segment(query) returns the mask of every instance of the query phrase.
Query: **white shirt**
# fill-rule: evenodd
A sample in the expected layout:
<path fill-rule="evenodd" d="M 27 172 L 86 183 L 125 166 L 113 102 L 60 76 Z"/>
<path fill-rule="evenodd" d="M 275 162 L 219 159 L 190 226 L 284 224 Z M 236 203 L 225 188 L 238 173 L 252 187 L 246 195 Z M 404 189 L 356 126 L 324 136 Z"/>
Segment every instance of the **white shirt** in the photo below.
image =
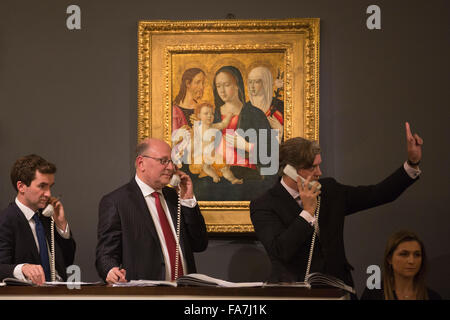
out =
<path fill-rule="evenodd" d="M 412 167 L 405 161 L 404 165 L 403 166 L 406 172 L 412 179 L 416 179 L 421 173 L 420 169 L 416 169 Z M 283 186 L 294 199 L 296 199 L 297 203 L 301 206 L 302 206 L 301 201 L 298 190 L 293 189 L 288 186 L 287 186 L 282 177 L 281 182 Z M 312 226 L 313 226 L 316 220 L 315 216 L 313 217 L 308 211 L 304 210 L 302 210 L 302 211 L 299 215 L 303 218 Z"/>
<path fill-rule="evenodd" d="M 15 202 L 27 220 L 31 229 L 36 245 L 39 253 L 40 251 L 39 243 L 36 232 L 36 227 L 35 222 L 33 219 L 35 212 L 31 209 L 20 202 L 16 196 Z M 24 264 L 18 264 L 15 268 L 13 274 L 15 278 L 22 280 L 27 280 L 25 276 L 23 275 L 22 268 Z M 68 223 L 67 223 L 65 232 L 57 227 L 56 228 L 57 232 L 65 239 L 70 239 L 70 231 Z M 50 247 L 47 242 L 47 248 L 49 252 L 48 255 L 50 259 Z M 56 275 L 57 278 L 62 279 L 57 273 Z"/>
<path fill-rule="evenodd" d="M 160 192 L 160 201 L 165 213 L 171 229 L 175 239 L 178 245 L 179 240 L 177 239 L 175 227 L 173 223 L 171 215 L 161 190 L 154 190 L 153 188 L 141 181 L 136 174 L 135 179 L 145 199 L 156 229 L 163 253 L 165 262 L 166 280 L 170 282 L 172 278 L 171 269 L 171 265 L 168 251 L 163 232 L 156 207 L 155 198 L 151 194 L 156 191 Z M 194 195 L 194 199 L 180 199 L 181 205 L 191 208 L 195 207 L 197 204 L 197 202 Z M 183 270 L 186 270 L 186 264 L 183 253 L 180 246 L 179 251 L 183 268 Z"/>

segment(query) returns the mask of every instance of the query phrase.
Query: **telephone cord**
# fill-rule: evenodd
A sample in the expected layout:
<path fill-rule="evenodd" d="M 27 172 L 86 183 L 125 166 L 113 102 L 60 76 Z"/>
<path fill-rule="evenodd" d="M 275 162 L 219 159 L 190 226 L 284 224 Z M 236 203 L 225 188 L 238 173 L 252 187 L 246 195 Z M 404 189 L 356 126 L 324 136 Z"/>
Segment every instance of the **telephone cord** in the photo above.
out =
<path fill-rule="evenodd" d="M 312 264 L 312 258 L 313 254 L 316 235 L 318 232 L 319 215 L 320 211 L 320 204 L 321 198 L 322 197 L 318 196 L 317 205 L 315 212 L 316 216 L 316 220 L 314 226 L 314 230 L 312 238 L 310 250 L 309 254 L 307 267 L 305 275 L 305 280 L 303 281 L 307 282 L 307 279 L 310 272 L 311 262 Z"/>
<path fill-rule="evenodd" d="M 51 281 L 54 282 L 56 281 L 55 261 L 55 248 L 54 229 L 54 225 L 55 223 L 52 215 L 51 220 L 51 242 L 50 246 L 51 256 Z"/>
<path fill-rule="evenodd" d="M 178 276 L 179 263 L 180 263 L 179 259 L 180 253 L 179 255 L 180 250 L 180 246 L 179 242 L 180 236 L 180 223 L 181 209 L 180 192 L 180 188 L 178 188 L 178 198 L 177 217 L 176 236 L 176 248 L 175 267 L 175 272 L 174 279 L 177 280 Z"/>

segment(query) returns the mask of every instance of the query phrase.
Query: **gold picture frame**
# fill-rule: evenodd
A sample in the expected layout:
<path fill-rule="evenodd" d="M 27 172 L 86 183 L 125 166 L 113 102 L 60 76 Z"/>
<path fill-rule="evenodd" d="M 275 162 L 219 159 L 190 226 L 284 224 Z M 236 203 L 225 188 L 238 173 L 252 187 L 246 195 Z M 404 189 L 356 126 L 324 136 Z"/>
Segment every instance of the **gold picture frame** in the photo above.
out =
<path fill-rule="evenodd" d="M 246 79 L 249 70 L 256 65 L 264 65 L 283 83 L 281 99 L 284 105 L 282 130 L 284 139 L 299 136 L 315 140 L 319 139 L 319 18 L 314 18 L 300 19 L 272 20 L 226 20 L 204 21 L 139 21 L 138 33 L 138 140 L 148 137 L 160 138 L 171 144 L 172 128 L 172 106 L 176 93 L 180 86 L 182 71 L 194 67 L 204 70 L 207 85 L 211 86 L 214 73 L 220 66 L 227 65 L 237 67 Z M 246 233 L 254 231 L 249 214 L 249 201 L 210 201 L 206 199 L 199 199 L 199 204 L 209 232 L 216 233 Z M 209 95 L 206 99 L 212 99 L 211 88 L 207 89 Z"/>

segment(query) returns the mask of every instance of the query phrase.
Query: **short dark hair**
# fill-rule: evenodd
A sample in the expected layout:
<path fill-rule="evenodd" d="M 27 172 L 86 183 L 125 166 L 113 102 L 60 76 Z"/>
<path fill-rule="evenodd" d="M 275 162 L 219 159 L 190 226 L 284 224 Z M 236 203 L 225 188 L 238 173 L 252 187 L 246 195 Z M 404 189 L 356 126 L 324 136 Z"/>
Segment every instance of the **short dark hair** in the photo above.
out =
<path fill-rule="evenodd" d="M 11 170 L 11 181 L 13 186 L 16 191 L 18 191 L 17 186 L 17 181 L 22 181 L 26 186 L 30 186 L 31 182 L 35 179 L 36 175 L 36 170 L 43 174 L 56 174 L 56 166 L 39 156 L 35 154 L 30 155 L 24 156 L 16 160 Z"/>
<path fill-rule="evenodd" d="M 315 159 L 316 155 L 320 154 L 321 150 L 319 144 L 315 141 L 313 141 L 299 137 L 295 137 L 285 141 L 281 143 L 279 150 L 279 170 L 278 174 L 282 176 L 282 171 L 287 164 L 291 165 L 296 169 L 307 169 L 312 167 Z"/>

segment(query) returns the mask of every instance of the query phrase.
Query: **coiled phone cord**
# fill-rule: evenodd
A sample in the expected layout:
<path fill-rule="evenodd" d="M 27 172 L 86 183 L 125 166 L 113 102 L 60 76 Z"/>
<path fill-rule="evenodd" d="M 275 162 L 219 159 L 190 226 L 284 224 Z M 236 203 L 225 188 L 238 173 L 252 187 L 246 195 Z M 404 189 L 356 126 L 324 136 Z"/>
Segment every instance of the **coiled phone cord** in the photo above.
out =
<path fill-rule="evenodd" d="M 320 207 L 321 197 L 319 196 L 318 195 L 317 206 L 315 211 L 316 219 L 314 226 L 314 230 L 312 238 L 310 250 L 309 254 L 307 267 L 305 275 L 305 280 L 303 281 L 307 282 L 307 279 L 310 272 L 310 268 L 311 266 L 313 253 L 316 236 L 316 235 L 319 231 L 319 224 L 318 226 L 319 220 Z"/>
<path fill-rule="evenodd" d="M 178 197 L 177 216 L 176 236 L 176 248 L 175 267 L 175 272 L 174 279 L 177 280 L 178 276 L 178 271 L 180 260 L 179 262 L 180 243 L 179 245 L 180 239 L 180 221 L 181 211 L 180 192 L 180 188 L 178 187 Z"/>
<path fill-rule="evenodd" d="M 51 242 L 50 246 L 51 254 L 51 264 L 50 268 L 51 274 L 51 281 L 54 282 L 56 281 L 55 261 L 55 248 L 54 229 L 54 224 L 55 224 L 53 216 L 51 218 Z"/>

